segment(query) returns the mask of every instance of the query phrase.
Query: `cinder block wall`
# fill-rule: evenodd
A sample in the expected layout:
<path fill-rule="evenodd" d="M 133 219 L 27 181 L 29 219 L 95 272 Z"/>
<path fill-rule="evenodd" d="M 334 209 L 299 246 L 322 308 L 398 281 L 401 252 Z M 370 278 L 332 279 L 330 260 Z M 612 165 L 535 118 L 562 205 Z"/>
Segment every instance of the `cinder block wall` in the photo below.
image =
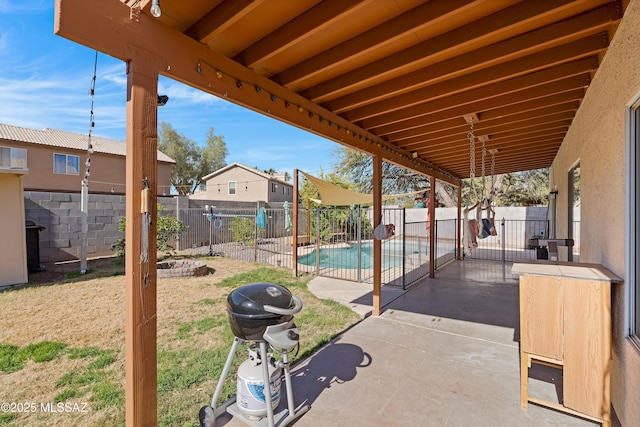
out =
<path fill-rule="evenodd" d="M 25 219 L 46 228 L 39 233 L 39 245 L 40 259 L 41 263 L 75 260 L 79 259 L 81 243 L 81 223 L 80 194 L 41 192 L 26 192 L 24 193 L 25 203 Z M 87 255 L 91 257 L 110 255 L 114 253 L 111 246 L 124 235 L 118 230 L 118 219 L 125 215 L 125 196 L 111 195 L 90 195 L 88 203 L 88 226 Z"/>
<path fill-rule="evenodd" d="M 76 260 L 80 259 L 81 237 L 81 220 L 80 193 L 67 193 L 24 191 L 25 207 L 25 220 L 46 228 L 39 233 L 39 248 L 40 262 L 45 263 Z M 114 256 L 112 245 L 125 235 L 118 230 L 119 219 L 125 215 L 125 195 L 111 195 L 89 194 L 87 257 Z M 219 207 L 256 208 L 256 202 L 209 201 L 201 200 L 192 201 L 185 197 L 158 197 L 157 201 L 165 210 L 164 214 L 177 217 L 178 209 L 203 208 L 205 204 L 213 204 Z M 260 206 L 266 206 L 263 201 Z"/>

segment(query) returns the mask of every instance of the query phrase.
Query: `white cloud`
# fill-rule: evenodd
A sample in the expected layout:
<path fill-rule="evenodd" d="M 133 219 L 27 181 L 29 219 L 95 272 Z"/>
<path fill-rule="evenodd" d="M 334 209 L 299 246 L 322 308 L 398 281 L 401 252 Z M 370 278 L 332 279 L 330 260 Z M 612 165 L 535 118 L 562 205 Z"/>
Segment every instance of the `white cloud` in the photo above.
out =
<path fill-rule="evenodd" d="M 159 82 L 158 92 L 169 96 L 170 100 L 179 100 L 188 104 L 197 105 L 218 103 L 222 101 L 220 98 L 199 90 L 190 87 L 181 83 L 168 79 L 160 79 Z"/>

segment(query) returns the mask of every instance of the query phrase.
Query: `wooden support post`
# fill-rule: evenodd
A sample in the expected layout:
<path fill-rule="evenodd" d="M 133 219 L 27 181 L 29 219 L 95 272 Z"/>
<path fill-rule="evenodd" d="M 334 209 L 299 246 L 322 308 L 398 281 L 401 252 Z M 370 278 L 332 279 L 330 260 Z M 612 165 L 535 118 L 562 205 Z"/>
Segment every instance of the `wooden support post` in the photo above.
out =
<path fill-rule="evenodd" d="M 462 212 L 461 208 L 462 204 L 462 187 L 458 185 L 457 190 L 457 230 L 456 234 L 457 238 L 457 259 L 462 261 L 462 238 L 461 234 L 462 226 L 462 220 L 461 216 Z"/>
<path fill-rule="evenodd" d="M 157 142 L 157 69 L 147 56 L 140 59 L 134 59 L 128 62 L 126 121 L 126 258 L 126 321 L 125 325 L 126 417 L 126 426 L 157 426 L 157 378 L 156 271 L 157 252 L 156 232 Z M 151 225 L 148 230 L 148 249 L 143 242 L 143 222 L 142 207 L 144 180 L 148 182 L 150 193 L 144 205 L 148 206 L 151 216 Z M 148 252 L 147 262 L 140 256 Z"/>
<path fill-rule="evenodd" d="M 429 225 L 429 245 L 430 249 L 429 254 L 429 277 L 434 279 L 435 275 L 435 224 L 436 220 L 435 215 L 435 206 L 436 200 L 435 196 L 436 184 L 436 179 L 433 175 L 430 178 L 430 189 L 429 196 L 430 194 L 429 213 L 430 222 Z"/>
<path fill-rule="evenodd" d="M 298 273 L 297 258 L 298 236 L 298 216 L 299 200 L 298 175 L 299 177 L 298 169 L 294 169 L 293 176 L 293 201 L 292 212 L 293 216 L 292 239 L 292 271 L 293 277 L 297 277 Z"/>
<path fill-rule="evenodd" d="M 382 282 L 381 278 L 382 264 L 382 244 L 381 240 L 374 239 L 373 270 L 373 293 L 372 314 L 378 317 L 381 313 L 381 290 Z M 381 223 L 382 213 L 382 158 L 379 156 L 373 156 L 373 219 L 374 229 Z"/>

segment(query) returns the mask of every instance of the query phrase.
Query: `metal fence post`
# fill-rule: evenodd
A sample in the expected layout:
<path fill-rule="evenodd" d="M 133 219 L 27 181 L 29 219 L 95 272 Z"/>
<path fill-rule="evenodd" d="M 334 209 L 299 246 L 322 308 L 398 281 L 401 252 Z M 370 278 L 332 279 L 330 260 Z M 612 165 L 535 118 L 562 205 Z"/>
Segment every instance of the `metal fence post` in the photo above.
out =
<path fill-rule="evenodd" d="M 320 219 L 321 215 L 320 208 L 316 208 L 316 237 L 315 235 L 316 241 L 316 275 L 319 276 L 320 266 Z"/>
<path fill-rule="evenodd" d="M 258 208 L 255 209 L 254 222 L 254 262 L 257 262 L 257 254 L 258 234 L 258 228 L 257 219 L 259 211 L 259 207 Z M 258 201 L 258 207 L 259 203 Z"/>
<path fill-rule="evenodd" d="M 406 208 L 403 208 L 402 211 L 402 289 L 405 290 L 406 288 L 406 280 L 405 276 L 406 270 L 406 237 L 405 239 L 406 233 Z"/>
<path fill-rule="evenodd" d="M 434 270 L 438 270 L 438 220 L 434 220 L 434 235 L 435 233 L 434 240 Z"/>
<path fill-rule="evenodd" d="M 505 218 L 503 217 L 501 221 L 501 227 L 502 243 L 502 252 L 502 262 L 505 263 L 506 261 L 506 231 Z"/>
<path fill-rule="evenodd" d="M 362 268 L 361 264 L 362 242 L 361 230 L 362 230 L 361 206 L 359 204 L 357 207 L 357 227 L 356 225 L 357 239 L 357 281 L 361 283 L 361 274 Z"/>

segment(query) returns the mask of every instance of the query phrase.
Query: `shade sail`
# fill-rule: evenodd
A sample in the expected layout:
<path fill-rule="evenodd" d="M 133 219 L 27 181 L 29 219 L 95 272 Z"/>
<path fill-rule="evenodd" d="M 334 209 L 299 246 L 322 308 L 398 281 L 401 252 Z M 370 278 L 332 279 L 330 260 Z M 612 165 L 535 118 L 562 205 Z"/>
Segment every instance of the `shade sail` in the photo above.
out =
<path fill-rule="evenodd" d="M 361 193 L 345 189 L 315 177 L 304 172 L 300 171 L 318 190 L 321 199 L 310 199 L 319 204 L 333 206 L 364 205 L 369 205 L 373 204 L 373 194 Z M 382 201 L 414 195 L 416 192 L 391 195 L 382 195 Z M 424 190 L 420 190 L 419 192 L 424 192 Z"/>

